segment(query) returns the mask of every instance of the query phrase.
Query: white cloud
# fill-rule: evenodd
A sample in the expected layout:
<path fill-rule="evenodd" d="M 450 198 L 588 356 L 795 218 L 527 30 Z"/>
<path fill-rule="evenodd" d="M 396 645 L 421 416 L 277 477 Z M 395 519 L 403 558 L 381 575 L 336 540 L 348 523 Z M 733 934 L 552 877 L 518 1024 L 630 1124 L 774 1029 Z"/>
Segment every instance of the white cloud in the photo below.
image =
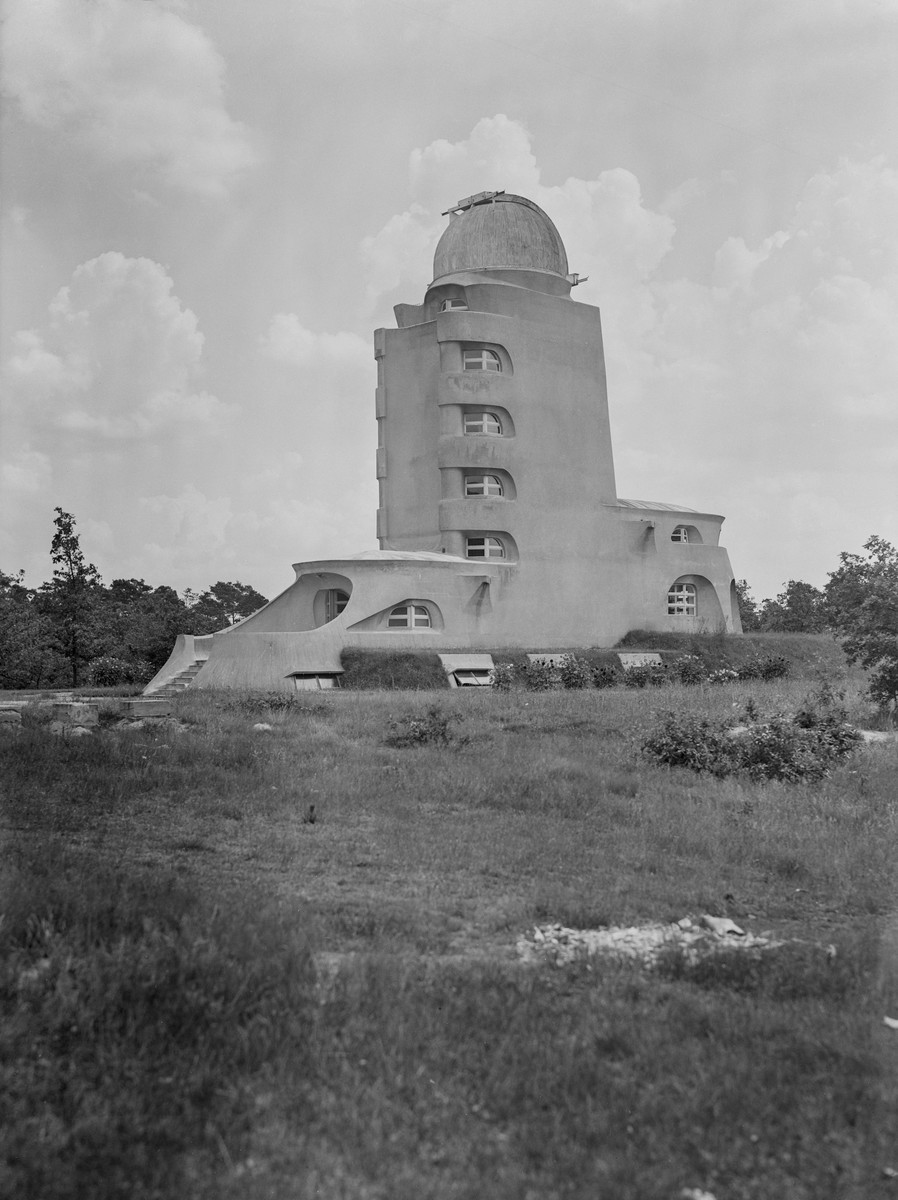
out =
<path fill-rule="evenodd" d="M 171 186 L 208 197 L 223 197 L 235 176 L 252 163 L 254 157 L 244 126 L 232 120 L 225 109 L 223 92 L 224 62 L 203 31 L 173 10 L 145 0 L 96 0 L 74 3 L 69 0 L 9 0 L 5 33 L 5 91 L 17 99 L 25 117 L 39 126 L 73 136 L 106 161 L 152 165 Z"/>
<path fill-rule="evenodd" d="M 145 258 L 128 258 L 117 252 L 108 252 L 77 267 L 70 284 L 59 291 L 49 307 L 47 324 L 40 330 L 24 330 L 15 335 L 13 352 L 5 372 L 16 414 L 33 429 L 50 428 L 87 433 L 105 438 L 130 438 L 155 435 L 177 426 L 206 423 L 224 416 L 226 409 L 217 398 L 197 386 L 202 373 L 203 335 L 199 332 L 196 317 L 172 292 L 172 280 L 158 263 Z"/>
<path fill-rule="evenodd" d="M 411 153 L 409 171 L 412 201 L 407 210 L 392 217 L 377 234 L 364 240 L 361 251 L 368 273 L 369 294 L 375 299 L 401 285 L 418 296 L 430 278 L 429 270 L 435 245 L 446 223 L 440 212 L 467 194 L 494 188 L 527 196 L 550 213 L 561 234 L 574 270 L 587 275 L 587 263 L 601 264 L 602 280 L 612 277 L 628 283 L 646 278 L 670 250 L 675 227 L 672 217 L 645 207 L 637 178 L 622 168 L 605 171 L 592 181 L 571 177 L 560 186 L 546 187 L 540 182 L 540 172 L 524 125 L 501 114 L 479 120 L 468 137 L 454 144 L 441 139 Z M 630 309 L 621 320 L 646 322 L 648 314 Z"/>
<path fill-rule="evenodd" d="M 316 364 L 341 365 L 352 368 L 361 367 L 370 372 L 373 359 L 373 349 L 371 343 L 357 334 L 345 331 L 316 333 L 304 327 L 295 313 L 279 313 L 272 318 L 267 332 L 261 340 L 261 350 L 266 356 L 278 361 L 304 367 Z"/>

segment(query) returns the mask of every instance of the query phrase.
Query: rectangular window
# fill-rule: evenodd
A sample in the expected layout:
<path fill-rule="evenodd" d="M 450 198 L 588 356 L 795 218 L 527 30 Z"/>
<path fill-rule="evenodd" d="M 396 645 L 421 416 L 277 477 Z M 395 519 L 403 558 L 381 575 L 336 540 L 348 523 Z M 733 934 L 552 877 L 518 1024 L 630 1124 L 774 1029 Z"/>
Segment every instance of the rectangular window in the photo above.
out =
<path fill-rule="evenodd" d="M 501 541 L 494 537 L 471 537 L 466 539 L 466 558 L 478 558 L 501 559 L 505 557 L 505 550 Z"/>
<path fill-rule="evenodd" d="M 465 495 L 470 498 L 499 497 L 503 495 L 503 488 L 500 479 L 493 475 L 467 475 L 465 479 Z"/>
<path fill-rule="evenodd" d="M 487 348 L 481 348 L 463 349 L 463 369 L 467 371 L 479 370 L 483 371 L 502 372 L 501 360 L 496 352 Z"/>
<path fill-rule="evenodd" d="M 480 435 L 501 436 L 502 430 L 500 419 L 494 412 L 465 412 L 464 417 L 464 435 Z"/>

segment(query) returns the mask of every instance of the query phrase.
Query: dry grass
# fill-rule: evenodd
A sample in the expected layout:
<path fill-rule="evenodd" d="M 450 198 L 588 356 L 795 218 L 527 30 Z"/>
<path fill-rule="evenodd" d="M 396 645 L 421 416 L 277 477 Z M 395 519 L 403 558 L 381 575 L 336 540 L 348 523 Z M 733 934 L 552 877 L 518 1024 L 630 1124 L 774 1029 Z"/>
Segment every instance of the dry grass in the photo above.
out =
<path fill-rule="evenodd" d="M 807 681 L 708 688 L 500 695 L 477 692 L 326 694 L 269 709 L 259 698 L 189 693 L 178 702 L 186 733 L 172 727 L 62 742 L 33 727 L 3 747 L 7 783 L 3 1001 L 6 1031 L 0 1044 L 8 1190 L 24 1196 L 455 1197 L 588 1196 L 662 1200 L 691 1185 L 734 1200 L 876 1197 L 898 1131 L 883 1014 L 898 1005 L 898 981 L 880 952 L 879 928 L 894 907 L 895 748 L 863 751 L 815 786 L 720 781 L 653 766 L 637 749 L 666 708 L 717 716 L 753 700 L 760 709 L 798 707 Z M 674 962 L 651 976 L 633 965 L 523 969 L 513 959 L 514 938 L 536 920 L 587 926 L 664 919 L 705 911 L 839 948 L 834 967 L 817 955 L 787 954 L 756 973 L 731 966 L 697 974 Z M 451 716 L 448 743 L 388 746 L 391 728 L 434 707 Z M 865 714 L 856 691 L 847 698 L 855 718 Z"/>

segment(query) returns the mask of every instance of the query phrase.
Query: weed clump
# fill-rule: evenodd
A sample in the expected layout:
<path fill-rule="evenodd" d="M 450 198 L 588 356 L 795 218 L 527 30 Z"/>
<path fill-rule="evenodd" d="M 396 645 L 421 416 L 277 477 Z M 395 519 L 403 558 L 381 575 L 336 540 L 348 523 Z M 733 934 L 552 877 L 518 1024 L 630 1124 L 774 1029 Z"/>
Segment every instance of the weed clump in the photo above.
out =
<path fill-rule="evenodd" d="M 385 739 L 387 745 L 397 748 L 407 748 L 428 745 L 447 746 L 452 745 L 457 746 L 466 744 L 469 739 L 454 732 L 452 726 L 462 720 L 460 713 L 446 712 L 433 705 L 423 716 L 411 715 L 390 719 L 391 734 Z"/>
<path fill-rule="evenodd" d="M 593 687 L 593 670 L 585 659 L 570 654 L 565 656 L 558 673 L 562 687 L 567 690 L 575 690 Z"/>

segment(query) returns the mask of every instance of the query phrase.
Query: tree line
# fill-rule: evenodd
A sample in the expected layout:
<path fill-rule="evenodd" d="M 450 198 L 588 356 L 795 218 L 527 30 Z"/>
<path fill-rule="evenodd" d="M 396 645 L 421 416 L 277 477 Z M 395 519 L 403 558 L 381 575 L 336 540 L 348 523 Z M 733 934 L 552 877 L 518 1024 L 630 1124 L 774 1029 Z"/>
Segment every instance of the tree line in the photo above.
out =
<path fill-rule="evenodd" d="M 238 582 L 219 582 L 200 593 L 189 590 L 180 595 L 170 586 L 153 587 L 141 579 L 115 579 L 105 586 L 95 566 L 84 558 L 74 516 L 57 507 L 51 546 L 52 578 L 37 588 L 26 587 L 22 571 L 12 575 L 0 570 L 0 688 L 76 687 L 89 684 L 104 686 L 119 683 L 140 683 L 149 680 L 168 658 L 178 633 L 210 634 L 251 614 L 268 601 L 254 587 Z"/>
<path fill-rule="evenodd" d="M 57 507 L 51 546 L 52 579 L 34 590 L 25 585 L 22 572 L 12 575 L 0 571 L 0 688 L 71 687 L 145 682 L 165 663 L 178 633 L 208 634 L 247 617 L 268 601 L 252 587 L 239 582 L 219 582 L 199 594 L 188 589 L 180 596 L 171 586 L 152 587 L 141 579 L 117 579 L 105 586 L 95 566 L 84 558 L 74 516 Z M 745 579 L 736 583 L 744 631 L 815 633 L 830 631 L 840 640 L 849 657 L 871 671 L 871 694 L 882 703 L 898 698 L 898 550 L 875 535 L 864 544 L 865 555 L 843 553 L 823 590 L 803 581 L 789 580 L 776 598 L 756 602 Z"/>

